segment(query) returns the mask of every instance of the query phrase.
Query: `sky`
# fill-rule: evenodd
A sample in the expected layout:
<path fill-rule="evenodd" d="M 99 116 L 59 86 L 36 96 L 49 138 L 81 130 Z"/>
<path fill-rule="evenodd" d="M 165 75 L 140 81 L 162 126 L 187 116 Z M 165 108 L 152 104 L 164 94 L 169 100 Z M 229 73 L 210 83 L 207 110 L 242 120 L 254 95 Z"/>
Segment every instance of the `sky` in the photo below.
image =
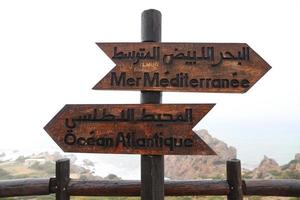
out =
<path fill-rule="evenodd" d="M 162 12 L 162 42 L 203 42 L 246 43 L 271 65 L 272 69 L 245 94 L 221 94 L 163 92 L 163 103 L 213 103 L 217 104 L 209 114 L 196 126 L 195 130 L 204 128 L 208 130 L 212 136 L 224 141 L 229 145 L 237 148 L 238 156 L 245 163 L 258 163 L 266 155 L 284 163 L 292 159 L 295 153 L 300 153 L 300 84 L 299 80 L 300 68 L 297 59 L 299 58 L 300 34 L 299 22 L 300 16 L 300 1 L 261 1 L 257 0 L 247 1 L 234 0 L 222 1 L 213 0 L 207 1 L 192 0 L 182 1 L 177 0 L 165 1 L 154 0 L 148 1 L 140 0 L 124 1 L 120 0 L 80 1 L 72 0 L 68 1 L 54 0 L 49 1 L 31 0 L 25 1 L 5 0 L 0 2 L 0 74 L 1 100 L 0 108 L 1 132 L 0 149 L 59 149 L 43 128 L 65 104 L 98 104 L 113 103 L 118 104 L 139 103 L 140 93 L 136 91 L 97 91 L 91 89 L 115 64 L 96 46 L 94 42 L 141 42 L 141 14 L 143 10 L 153 8 Z"/>

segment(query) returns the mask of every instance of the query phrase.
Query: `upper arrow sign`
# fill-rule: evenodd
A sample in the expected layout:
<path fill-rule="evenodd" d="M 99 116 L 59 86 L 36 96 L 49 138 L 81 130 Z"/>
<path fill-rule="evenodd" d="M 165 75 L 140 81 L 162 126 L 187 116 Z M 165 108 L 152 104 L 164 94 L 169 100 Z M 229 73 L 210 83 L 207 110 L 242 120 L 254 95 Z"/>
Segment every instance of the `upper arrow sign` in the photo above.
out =
<path fill-rule="evenodd" d="M 93 89 L 139 90 L 164 91 L 210 92 L 237 93 L 243 93 L 250 89 L 271 67 L 255 52 L 247 44 L 239 43 L 156 43 L 147 42 L 143 43 L 96 43 L 113 61 L 116 65 L 100 82 L 95 85 Z"/>
<path fill-rule="evenodd" d="M 66 152 L 107 153 L 161 155 L 165 154 L 198 155 L 215 155 L 215 153 L 192 129 L 212 108 L 215 104 L 180 104 L 176 105 L 170 104 L 144 104 L 140 105 L 136 104 L 131 104 L 127 105 L 66 105 L 44 128 L 57 144 Z"/>

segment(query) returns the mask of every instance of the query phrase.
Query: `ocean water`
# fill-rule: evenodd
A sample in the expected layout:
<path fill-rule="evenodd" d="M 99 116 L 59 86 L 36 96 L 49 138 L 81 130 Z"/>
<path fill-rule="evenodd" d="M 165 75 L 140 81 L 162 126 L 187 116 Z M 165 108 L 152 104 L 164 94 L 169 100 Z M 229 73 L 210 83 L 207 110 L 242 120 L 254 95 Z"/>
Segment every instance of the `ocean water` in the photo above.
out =
<path fill-rule="evenodd" d="M 279 134 L 280 133 L 253 133 L 249 130 L 238 134 L 233 132 L 230 134 L 212 134 L 212 136 L 221 140 L 237 149 L 238 159 L 240 159 L 243 168 L 252 169 L 258 165 L 265 155 L 276 160 L 280 165 L 288 163 L 289 161 L 293 159 L 296 153 L 300 153 L 300 145 L 299 134 L 296 132 L 291 132 Z M 93 169 L 97 175 L 104 177 L 110 174 L 114 174 L 124 179 L 132 179 L 136 180 L 140 179 L 140 155 L 100 154 L 74 153 L 77 158 L 76 164 L 82 165 L 84 159 L 89 159 L 95 163 Z M 70 153 L 65 153 L 61 151 L 59 147 L 55 145 L 52 145 L 37 148 L 7 149 L 0 149 L 0 155 L 2 151 L 6 155 L 0 158 L 0 160 L 13 160 L 22 155 L 26 156 L 27 155 L 35 154 L 46 151 L 52 153 L 56 151 L 60 152 L 61 154 L 70 155 Z"/>
<path fill-rule="evenodd" d="M 261 129 L 247 129 L 238 132 L 233 130 L 231 131 L 225 130 L 226 134 L 221 134 L 218 130 L 214 130 L 216 134 L 211 134 L 215 137 L 227 143 L 227 145 L 235 147 L 237 150 L 237 158 L 241 160 L 242 166 L 249 169 L 252 169 L 258 166 L 262 159 L 266 156 L 274 159 L 281 165 L 286 164 L 294 158 L 296 153 L 300 153 L 300 131 L 296 130 L 282 130 L 278 129 L 275 131 L 264 130 L 256 131 Z"/>
<path fill-rule="evenodd" d="M 104 177 L 110 174 L 114 174 L 124 179 L 140 180 L 140 155 L 112 154 L 100 154 L 78 153 L 65 153 L 57 147 L 55 148 L 48 148 L 40 149 L 42 148 L 37 149 L 31 148 L 33 149 L 18 149 L 20 150 L 12 149 L 0 149 L 0 155 L 5 152 L 5 156 L 0 156 L 0 160 L 5 161 L 17 159 L 20 155 L 27 156 L 43 152 L 47 152 L 51 153 L 58 152 L 63 155 L 68 156 L 72 154 L 76 156 L 77 160 L 74 162 L 78 165 L 83 166 L 83 160 L 88 159 L 92 161 L 95 166 L 91 168 L 95 173 L 95 175 L 100 175 L 98 176 Z"/>

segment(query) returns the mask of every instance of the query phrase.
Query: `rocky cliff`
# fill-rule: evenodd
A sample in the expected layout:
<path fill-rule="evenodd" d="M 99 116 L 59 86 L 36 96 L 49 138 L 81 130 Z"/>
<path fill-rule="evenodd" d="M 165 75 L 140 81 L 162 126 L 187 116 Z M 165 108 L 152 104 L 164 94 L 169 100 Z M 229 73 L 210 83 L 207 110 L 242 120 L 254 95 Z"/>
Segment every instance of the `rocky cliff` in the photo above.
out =
<path fill-rule="evenodd" d="M 22 154 L 18 154 L 19 157 L 7 160 L 5 157 L 5 153 L 0 153 L 0 180 L 3 179 L 24 178 L 28 177 L 32 178 L 37 177 L 52 177 L 55 173 L 55 161 L 64 157 L 69 157 L 71 164 L 71 178 L 88 179 L 121 179 L 115 175 L 111 174 L 106 177 L 100 177 L 95 174 L 96 168 L 95 163 L 89 159 L 78 160 L 74 154 L 69 154 L 63 155 L 59 153 L 54 153 L 44 152 L 27 156 L 22 156 Z M 205 130 L 197 131 L 197 134 L 213 149 L 217 152 L 218 156 L 165 156 L 165 177 L 176 179 L 225 178 L 226 176 L 226 161 L 231 159 L 236 158 L 236 149 L 213 137 Z M 252 170 L 243 169 L 242 174 L 244 178 L 269 179 L 281 178 L 284 179 L 300 179 L 300 153 L 295 155 L 295 158 L 286 165 L 281 166 L 273 159 L 265 156 L 256 169 Z M 126 163 L 130 171 L 130 164 Z"/>
<path fill-rule="evenodd" d="M 211 178 L 220 178 L 225 176 L 226 171 L 226 161 L 231 159 L 236 158 L 236 149 L 213 137 L 205 130 L 196 131 L 196 133 L 219 155 L 215 156 L 165 156 L 165 176 L 172 179 L 188 179 Z"/>
<path fill-rule="evenodd" d="M 236 149 L 213 137 L 205 130 L 201 130 L 196 132 L 213 150 L 215 150 L 218 156 L 165 156 L 165 176 L 171 179 L 185 179 L 214 178 L 226 178 L 226 161 L 231 159 L 236 158 Z M 298 153 L 292 161 L 285 165 L 281 166 L 273 159 L 266 156 L 265 155 L 258 167 L 252 170 L 243 169 L 242 174 L 243 178 L 264 179 L 274 179 L 278 178 L 285 179 L 300 179 L 300 153 Z"/>
<path fill-rule="evenodd" d="M 109 174 L 107 177 L 102 177 L 95 175 L 94 170 L 94 163 L 86 158 L 83 162 L 79 164 L 75 163 L 77 159 L 75 155 L 71 154 L 65 155 L 65 156 L 57 152 L 54 153 L 42 152 L 41 153 L 29 155 L 30 156 L 20 156 L 16 159 L 0 160 L 0 180 L 3 179 L 32 178 L 47 178 L 55 176 L 55 161 L 62 158 L 66 157 L 70 159 L 70 177 L 72 178 L 85 180 L 88 179 L 90 180 L 109 179 L 119 180 L 120 178 L 113 174 Z"/>
<path fill-rule="evenodd" d="M 294 159 L 287 164 L 282 166 L 278 166 L 280 165 L 273 159 L 266 156 L 265 155 L 263 159 L 261 162 L 258 167 L 251 171 L 244 172 L 244 176 L 245 178 L 264 179 L 279 179 L 277 178 L 284 179 L 300 179 L 300 153 L 296 154 Z"/>

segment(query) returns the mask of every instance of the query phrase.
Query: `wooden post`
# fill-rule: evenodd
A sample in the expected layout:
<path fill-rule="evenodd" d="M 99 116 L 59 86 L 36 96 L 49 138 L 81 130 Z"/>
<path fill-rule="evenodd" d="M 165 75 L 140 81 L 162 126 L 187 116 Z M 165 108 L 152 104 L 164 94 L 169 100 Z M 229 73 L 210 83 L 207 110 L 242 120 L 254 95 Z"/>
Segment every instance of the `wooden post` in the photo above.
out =
<path fill-rule="evenodd" d="M 158 155 L 141 155 L 141 200 L 164 200 L 164 156 Z M 143 42 L 161 42 L 161 13 L 156 10 L 151 9 L 149 10 L 145 10 L 142 14 L 142 25 L 141 27 L 142 35 L 141 37 Z M 160 104 L 162 101 L 162 93 L 154 91 L 141 91 L 141 104 Z"/>
<path fill-rule="evenodd" d="M 231 159 L 233 160 L 227 161 L 227 167 L 226 165 L 227 171 L 227 179 L 229 186 L 229 194 L 227 195 L 227 199 L 230 200 L 242 200 L 243 198 L 242 182 L 241 171 L 241 165 L 240 160 L 236 159 Z"/>
<path fill-rule="evenodd" d="M 69 200 L 70 198 L 69 194 L 68 193 L 68 186 L 70 179 L 70 160 L 68 159 L 61 159 L 57 161 L 56 162 L 56 187 L 57 185 L 56 192 L 56 200 Z"/>

